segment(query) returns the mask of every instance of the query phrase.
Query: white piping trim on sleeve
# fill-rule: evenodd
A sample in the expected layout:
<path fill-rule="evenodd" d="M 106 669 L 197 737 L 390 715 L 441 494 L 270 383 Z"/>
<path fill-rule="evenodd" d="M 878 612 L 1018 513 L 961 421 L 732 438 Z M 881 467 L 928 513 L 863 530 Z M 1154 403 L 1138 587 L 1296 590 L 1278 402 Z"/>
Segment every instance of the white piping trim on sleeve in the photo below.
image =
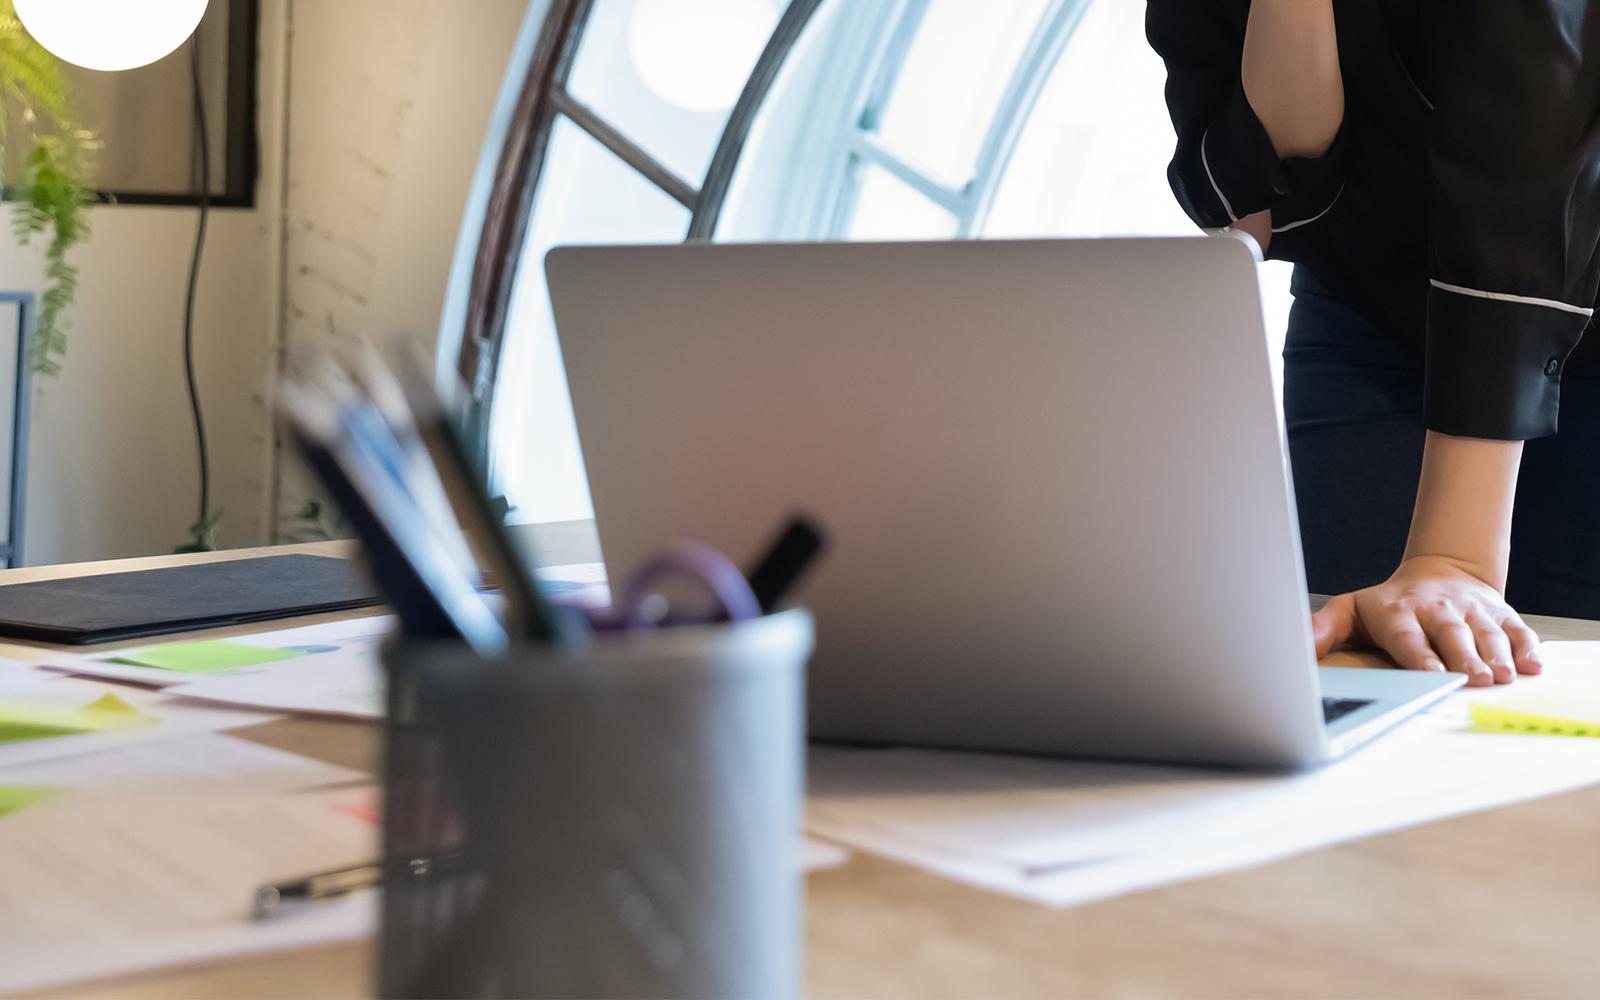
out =
<path fill-rule="evenodd" d="M 1332 208 L 1344 191 L 1346 182 L 1342 182 L 1339 190 L 1329 205 L 1316 215 L 1308 218 L 1277 227 L 1272 228 L 1271 232 L 1279 233 L 1291 230 L 1316 221 L 1326 215 Z"/>
<path fill-rule="evenodd" d="M 1555 300 L 1511 294 L 1485 291 L 1448 284 L 1435 279 L 1430 279 L 1430 284 L 1439 289 L 1459 294 L 1493 300 L 1546 307 L 1591 318 L 1595 310 L 1576 306 Z"/>
<path fill-rule="evenodd" d="M 1205 147 L 1209 129 L 1201 135 L 1200 152 L 1202 163 L 1212 187 L 1221 202 L 1231 221 L 1236 222 L 1240 221 L 1238 216 L 1234 213 L 1228 200 L 1221 191 L 1215 180 L 1208 163 Z"/>

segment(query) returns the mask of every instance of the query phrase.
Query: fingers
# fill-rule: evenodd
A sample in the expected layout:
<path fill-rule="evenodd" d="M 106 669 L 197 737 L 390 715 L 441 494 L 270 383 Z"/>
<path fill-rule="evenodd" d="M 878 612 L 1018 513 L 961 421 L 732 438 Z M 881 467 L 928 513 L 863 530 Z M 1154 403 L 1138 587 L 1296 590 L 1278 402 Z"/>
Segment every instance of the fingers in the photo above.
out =
<path fill-rule="evenodd" d="M 1429 641 L 1449 670 L 1466 674 L 1468 686 L 1488 686 L 1494 683 L 1494 672 L 1479 656 L 1473 630 L 1462 619 L 1440 617 L 1421 623 Z"/>
<path fill-rule="evenodd" d="M 1471 687 L 1510 682 L 1519 674 L 1536 674 L 1542 670 L 1538 637 L 1492 587 L 1449 563 L 1429 556 L 1408 559 L 1388 582 L 1334 599 L 1315 617 L 1314 628 L 1319 659 L 1341 641 L 1372 642 L 1387 651 L 1402 667 L 1419 670 L 1448 670 L 1465 674 Z"/>
<path fill-rule="evenodd" d="M 1408 623 L 1398 625 L 1389 631 L 1379 643 L 1399 665 L 1406 669 L 1441 672 L 1447 669 L 1414 619 Z"/>
<path fill-rule="evenodd" d="M 1519 616 L 1512 612 L 1499 623 L 1510 643 L 1514 662 L 1517 673 L 1528 675 L 1541 674 L 1543 666 L 1539 651 L 1539 637 L 1533 629 L 1525 624 Z"/>
<path fill-rule="evenodd" d="M 1478 658 L 1490 668 L 1496 683 L 1508 683 L 1515 678 L 1511 642 L 1501 623 L 1481 613 L 1474 612 L 1467 615 L 1466 622 L 1472 633 Z"/>
<path fill-rule="evenodd" d="M 1312 615 L 1316 658 L 1321 659 L 1329 655 L 1336 646 L 1352 639 L 1356 621 L 1354 595 L 1344 594 L 1333 598 L 1320 610 Z"/>

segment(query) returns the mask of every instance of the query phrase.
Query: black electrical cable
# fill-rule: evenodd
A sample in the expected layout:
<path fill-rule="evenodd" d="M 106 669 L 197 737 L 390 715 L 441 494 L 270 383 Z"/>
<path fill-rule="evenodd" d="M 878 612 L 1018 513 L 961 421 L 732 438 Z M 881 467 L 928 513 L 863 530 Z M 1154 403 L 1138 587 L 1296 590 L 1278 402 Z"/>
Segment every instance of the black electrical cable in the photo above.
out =
<path fill-rule="evenodd" d="M 202 256 L 209 212 L 209 143 L 202 84 L 198 36 L 197 32 L 190 40 L 191 69 L 193 86 L 195 125 L 200 146 L 199 195 L 199 220 L 188 284 L 183 331 L 183 349 L 188 391 L 193 415 L 199 458 L 199 516 L 195 529 L 195 543 L 208 548 L 206 536 L 209 513 L 209 458 L 201 407 L 196 384 L 193 351 L 193 317 L 198 275 Z"/>

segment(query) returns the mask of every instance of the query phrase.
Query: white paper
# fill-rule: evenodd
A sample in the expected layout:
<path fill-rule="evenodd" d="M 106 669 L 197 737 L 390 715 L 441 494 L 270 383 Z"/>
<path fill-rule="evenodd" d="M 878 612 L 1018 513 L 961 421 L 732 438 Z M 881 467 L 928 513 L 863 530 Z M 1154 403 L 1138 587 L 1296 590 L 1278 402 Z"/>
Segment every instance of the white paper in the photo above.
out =
<path fill-rule="evenodd" d="M 155 720 L 155 724 L 114 731 L 77 734 L 0 745 L 0 767 L 114 747 L 121 747 L 188 734 L 212 732 L 252 725 L 275 718 L 272 714 L 179 701 L 159 692 L 116 684 L 110 684 L 35 670 L 25 663 L 0 664 L 0 699 L 16 699 L 63 707 L 79 707 L 92 703 L 109 691 Z"/>
<path fill-rule="evenodd" d="M 380 718 L 384 713 L 384 674 L 375 652 L 356 656 L 337 654 L 309 656 L 262 665 L 270 669 L 252 673 L 213 677 L 167 688 L 168 694 L 215 703 L 257 707 L 281 711 L 339 715 L 360 718 Z"/>
<path fill-rule="evenodd" d="M 108 662 L 112 659 L 133 657 L 146 650 L 175 643 L 157 643 L 146 646 L 79 655 L 60 654 L 39 662 L 37 666 L 47 670 L 171 687 L 224 676 L 230 677 L 264 672 L 277 667 L 316 658 L 318 662 L 354 660 L 376 663 L 379 642 L 395 627 L 397 620 L 393 615 L 378 615 L 227 638 L 228 642 L 271 649 L 294 647 L 330 647 L 325 651 L 294 658 L 237 668 L 225 674 L 198 675 L 158 668 Z"/>
<path fill-rule="evenodd" d="M 963 881 L 1063 907 L 1252 865 L 1352 839 L 1600 782 L 1600 739 L 1476 732 L 1467 714 L 1469 700 L 1498 701 L 1517 691 L 1555 693 L 1592 689 L 1600 674 L 1600 643 L 1544 643 L 1545 675 L 1497 689 L 1461 691 L 1346 758 L 1307 773 L 1285 776 L 932 750 L 816 748 L 811 755 L 807 830 L 816 836 L 904 861 Z"/>
<path fill-rule="evenodd" d="M 376 828 L 337 806 L 339 793 L 241 794 L 222 783 L 193 783 L 181 791 L 88 796 L 35 806 L 0 821 L 0 992 L 137 968 L 364 936 L 373 930 L 372 896 L 301 908 L 270 921 L 251 923 L 248 916 L 255 888 L 264 883 L 368 861 L 377 855 Z"/>
<path fill-rule="evenodd" d="M 109 748 L 97 747 L 51 758 L 0 766 L 0 786 L 43 785 L 85 790 L 108 788 L 126 790 L 135 785 L 147 787 L 222 778 L 233 779 L 238 787 L 253 790 L 297 790 L 370 779 L 367 774 L 218 733 L 193 733 Z"/>
<path fill-rule="evenodd" d="M 383 680 L 378 646 L 397 624 L 394 615 L 381 615 L 241 636 L 227 641 L 264 648 L 308 647 L 319 651 L 287 659 L 241 667 L 214 674 L 181 673 L 165 669 L 107 662 L 111 658 L 135 656 L 141 650 L 127 649 L 85 656 L 55 657 L 38 665 L 45 670 L 160 685 L 165 695 L 205 701 L 213 709 L 218 705 L 292 712 L 308 712 L 366 718 L 382 717 L 383 709 Z"/>

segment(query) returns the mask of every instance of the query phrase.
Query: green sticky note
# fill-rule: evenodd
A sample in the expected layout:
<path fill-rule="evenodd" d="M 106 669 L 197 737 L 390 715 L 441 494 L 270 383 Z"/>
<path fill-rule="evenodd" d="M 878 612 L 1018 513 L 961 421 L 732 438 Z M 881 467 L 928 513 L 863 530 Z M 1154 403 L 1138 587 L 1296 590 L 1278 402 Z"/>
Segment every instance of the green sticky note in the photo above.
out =
<path fill-rule="evenodd" d="M 15 813 L 29 806 L 48 799 L 56 794 L 60 789 L 54 786 L 0 786 L 0 818 Z"/>
<path fill-rule="evenodd" d="M 244 667 L 297 657 L 304 654 L 301 650 L 264 648 L 225 640 L 211 640 L 161 646 L 111 659 L 110 662 L 163 669 L 186 673 L 219 673 Z"/>
<path fill-rule="evenodd" d="M 1479 726 L 1492 731 L 1600 738 L 1600 700 L 1580 698 L 1563 698 L 1536 692 L 1528 695 L 1518 692 L 1493 705 L 1475 702 L 1469 705 L 1470 718 Z"/>
<path fill-rule="evenodd" d="M 34 723 L 0 718 L 0 745 L 25 742 L 68 735 L 75 735 L 92 731 L 88 729 Z"/>

